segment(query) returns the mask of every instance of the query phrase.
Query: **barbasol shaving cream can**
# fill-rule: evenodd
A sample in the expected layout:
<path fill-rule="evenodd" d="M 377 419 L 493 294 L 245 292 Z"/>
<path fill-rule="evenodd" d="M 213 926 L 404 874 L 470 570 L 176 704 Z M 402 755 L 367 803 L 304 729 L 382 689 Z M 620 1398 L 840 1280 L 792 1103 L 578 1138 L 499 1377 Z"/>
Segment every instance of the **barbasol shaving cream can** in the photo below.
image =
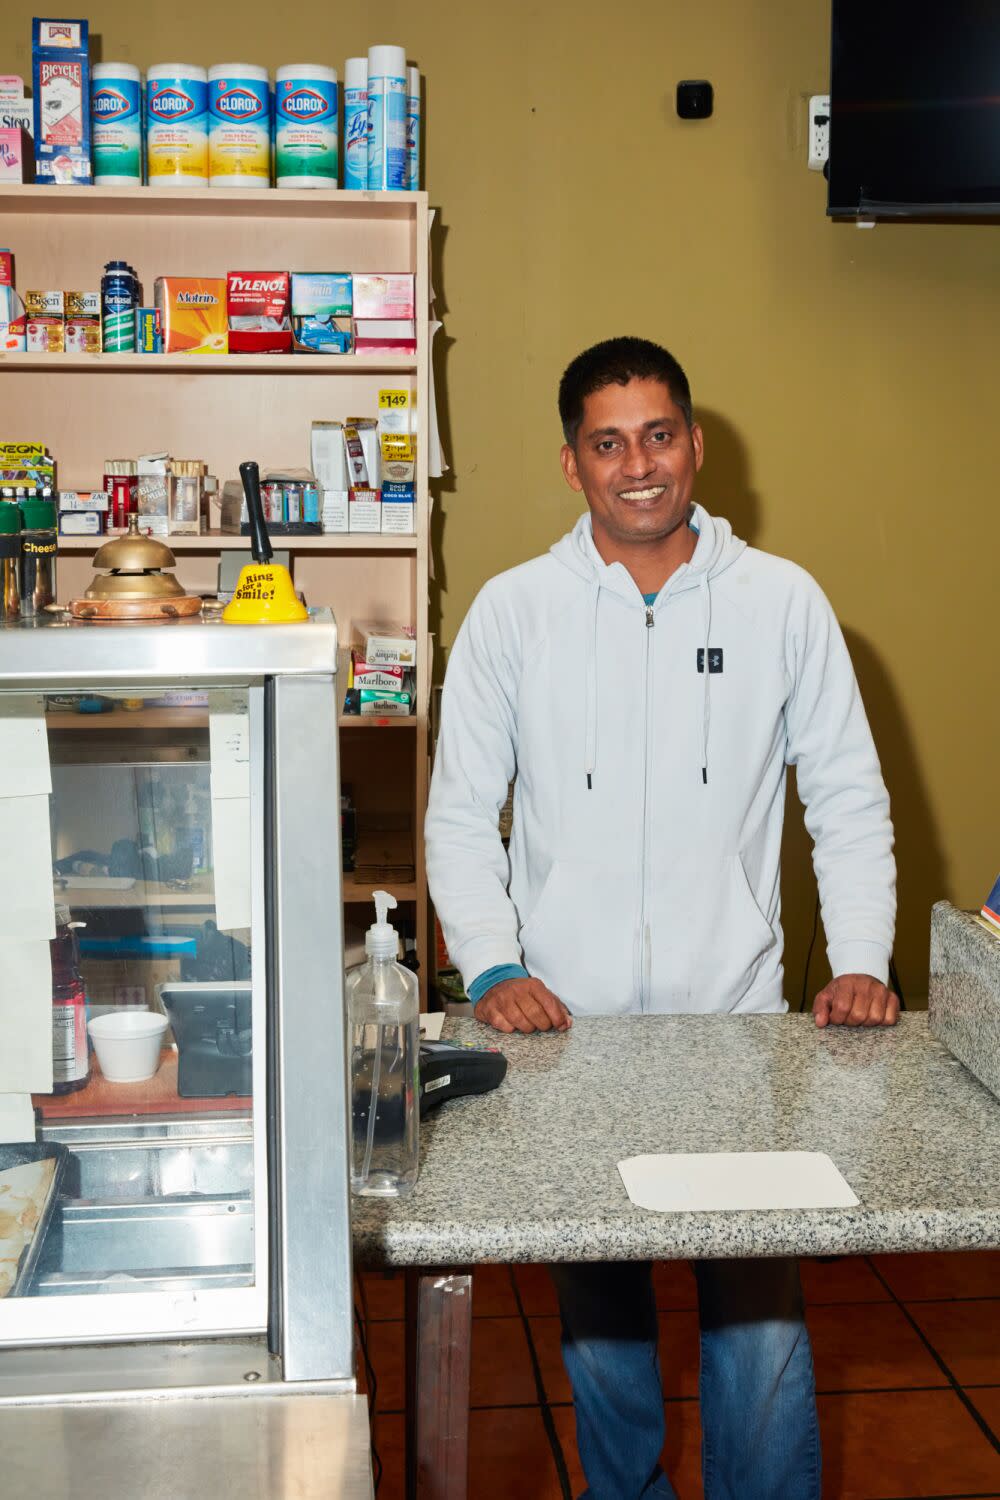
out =
<path fill-rule="evenodd" d="M 336 187 L 338 183 L 338 79 L 336 70 L 321 65 L 295 64 L 280 66 L 276 73 L 274 101 L 275 180 L 278 187 L 291 188 Z"/>
<path fill-rule="evenodd" d="M 111 186 L 142 185 L 141 76 L 137 66 L 123 62 L 94 64 L 91 70 L 91 135 L 94 181 L 96 185 Z"/>
<path fill-rule="evenodd" d="M 366 191 L 368 184 L 368 61 L 366 56 L 346 59 L 344 81 L 344 189 Z"/>
<path fill-rule="evenodd" d="M 368 64 L 368 186 L 369 190 L 404 190 L 407 185 L 406 134 L 406 108 L 407 68 L 404 48 L 380 44 L 369 49 Z"/>
<path fill-rule="evenodd" d="M 166 63 L 154 65 L 147 70 L 146 93 L 146 138 L 148 183 L 151 187 L 162 186 L 204 187 L 208 185 L 208 145 L 207 74 L 205 69 L 189 64 Z"/>
<path fill-rule="evenodd" d="M 211 187 L 269 187 L 271 142 L 269 74 L 265 68 L 242 63 L 212 65 L 208 73 L 209 134 L 209 178 Z"/>

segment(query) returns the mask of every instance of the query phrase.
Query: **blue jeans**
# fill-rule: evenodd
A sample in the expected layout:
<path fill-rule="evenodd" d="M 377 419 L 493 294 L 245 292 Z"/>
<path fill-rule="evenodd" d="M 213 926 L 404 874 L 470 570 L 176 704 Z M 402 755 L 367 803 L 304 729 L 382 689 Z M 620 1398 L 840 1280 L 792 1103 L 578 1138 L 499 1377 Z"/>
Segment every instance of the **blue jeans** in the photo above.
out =
<path fill-rule="evenodd" d="M 821 1463 L 811 1348 L 804 1322 L 798 1266 L 794 1259 L 695 1262 L 701 1329 L 700 1393 L 704 1500 L 819 1500 Z M 676 1500 L 676 1494 L 659 1463 L 664 1440 L 664 1408 L 657 1348 L 658 1324 L 650 1262 L 551 1265 L 561 1309 L 563 1357 L 574 1393 L 578 1449 L 589 1487 L 581 1500 Z"/>

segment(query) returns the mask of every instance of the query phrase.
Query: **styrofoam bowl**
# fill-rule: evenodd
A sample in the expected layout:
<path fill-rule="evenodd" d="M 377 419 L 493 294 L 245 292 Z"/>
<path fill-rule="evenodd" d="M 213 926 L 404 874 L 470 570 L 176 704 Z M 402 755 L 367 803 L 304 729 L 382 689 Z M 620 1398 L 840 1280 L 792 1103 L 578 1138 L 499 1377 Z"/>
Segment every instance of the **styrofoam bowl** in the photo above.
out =
<path fill-rule="evenodd" d="M 163 1037 L 169 1023 L 166 1017 L 153 1012 L 138 1010 L 124 1010 L 105 1014 L 91 1020 L 88 1027 L 103 1075 L 109 1082 L 135 1082 L 153 1077 L 158 1069 Z"/>

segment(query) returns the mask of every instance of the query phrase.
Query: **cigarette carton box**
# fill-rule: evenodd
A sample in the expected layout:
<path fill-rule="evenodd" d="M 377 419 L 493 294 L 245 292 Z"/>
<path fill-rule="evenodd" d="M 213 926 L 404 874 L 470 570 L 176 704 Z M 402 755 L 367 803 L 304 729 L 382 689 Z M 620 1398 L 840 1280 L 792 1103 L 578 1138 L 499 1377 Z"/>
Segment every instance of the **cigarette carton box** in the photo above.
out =
<path fill-rule="evenodd" d="M 352 622 L 354 634 L 360 646 L 366 664 L 410 667 L 416 666 L 416 643 L 414 627 L 392 622 L 363 620 Z"/>
<path fill-rule="evenodd" d="M 33 18 L 32 39 L 35 168 L 38 181 L 45 184 L 86 184 L 92 181 L 90 138 L 90 71 L 88 45 L 88 22 L 84 20 L 57 20 Z"/>

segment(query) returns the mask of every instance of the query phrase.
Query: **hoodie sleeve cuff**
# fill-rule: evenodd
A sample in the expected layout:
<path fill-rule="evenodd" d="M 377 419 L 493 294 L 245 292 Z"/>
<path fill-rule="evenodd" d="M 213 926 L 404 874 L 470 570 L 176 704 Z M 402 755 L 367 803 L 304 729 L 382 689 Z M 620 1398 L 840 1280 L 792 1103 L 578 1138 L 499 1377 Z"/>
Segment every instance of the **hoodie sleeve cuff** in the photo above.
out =
<path fill-rule="evenodd" d="M 467 993 L 473 1005 L 477 1004 L 494 986 L 511 979 L 529 978 L 527 970 L 521 964 L 504 964 L 494 966 L 482 973 L 469 985 Z"/>
<path fill-rule="evenodd" d="M 879 943 L 845 940 L 829 945 L 827 952 L 832 973 L 835 978 L 845 974 L 864 974 L 872 976 L 884 984 L 888 984 L 889 949 Z"/>

